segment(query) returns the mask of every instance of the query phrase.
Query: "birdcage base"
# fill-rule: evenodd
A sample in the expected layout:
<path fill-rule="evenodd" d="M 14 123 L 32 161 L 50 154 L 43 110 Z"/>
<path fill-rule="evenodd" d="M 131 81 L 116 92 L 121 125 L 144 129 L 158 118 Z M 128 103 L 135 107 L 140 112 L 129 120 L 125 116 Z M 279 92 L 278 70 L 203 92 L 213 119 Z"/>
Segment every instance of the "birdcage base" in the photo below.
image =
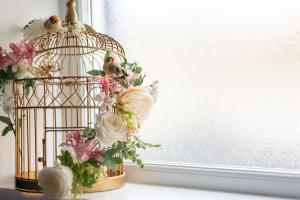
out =
<path fill-rule="evenodd" d="M 94 184 L 92 188 L 84 188 L 83 192 L 87 193 L 100 192 L 105 191 L 112 190 L 120 188 L 124 185 L 125 179 L 125 172 L 120 172 L 121 175 L 114 176 L 100 179 L 97 183 Z"/>
<path fill-rule="evenodd" d="M 117 189 L 122 187 L 124 185 L 125 179 L 125 172 L 119 172 L 120 175 L 118 175 L 110 177 L 100 179 L 97 183 L 94 184 L 92 188 L 84 188 L 83 192 L 88 193 L 99 192 Z M 38 180 L 35 179 L 36 175 L 35 172 L 23 172 L 22 174 L 18 174 L 18 175 L 15 179 L 15 186 L 16 190 L 23 192 L 38 193 L 42 193 L 42 189 L 40 188 L 38 184 Z"/>
<path fill-rule="evenodd" d="M 37 193 L 41 193 L 42 191 L 41 187 L 38 186 L 38 181 L 36 178 L 36 173 L 34 172 L 23 172 L 22 174 L 18 174 L 16 178 L 15 176 L 15 186 L 16 190 L 24 192 Z"/>

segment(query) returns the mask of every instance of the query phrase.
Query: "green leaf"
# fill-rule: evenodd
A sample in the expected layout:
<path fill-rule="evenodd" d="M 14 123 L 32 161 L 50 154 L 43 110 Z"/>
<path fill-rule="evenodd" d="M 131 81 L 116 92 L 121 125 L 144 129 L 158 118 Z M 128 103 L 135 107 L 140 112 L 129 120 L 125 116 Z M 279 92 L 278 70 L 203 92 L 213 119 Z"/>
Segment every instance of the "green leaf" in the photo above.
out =
<path fill-rule="evenodd" d="M 145 74 L 144 76 L 140 76 L 137 80 L 136 79 L 133 85 L 135 86 L 139 86 L 143 84 L 144 79 L 146 76 Z"/>
<path fill-rule="evenodd" d="M 58 156 L 59 161 L 60 159 L 61 164 L 69 167 L 72 167 L 74 164 L 73 158 L 70 152 L 66 150 L 61 150 L 61 154 L 62 155 Z"/>
<path fill-rule="evenodd" d="M 105 76 L 105 72 L 101 70 L 96 70 L 94 69 L 88 72 L 87 73 L 92 76 L 100 76 L 104 77 Z"/>
<path fill-rule="evenodd" d="M 136 74 L 140 74 L 142 72 L 143 68 L 139 67 L 136 67 L 134 70 L 134 71 Z"/>
<path fill-rule="evenodd" d="M 9 126 L 13 125 L 12 124 L 10 118 L 5 116 L 0 116 L 0 121 Z"/>
<path fill-rule="evenodd" d="M 12 65 L 11 65 L 7 67 L 6 74 L 6 79 L 9 80 L 14 80 L 15 78 L 15 74 L 12 69 Z"/>
<path fill-rule="evenodd" d="M 14 130 L 12 126 L 8 126 L 3 130 L 2 135 L 3 136 L 5 136 L 10 132 Z"/>
<path fill-rule="evenodd" d="M 29 79 L 25 80 L 25 84 L 24 82 L 25 85 L 25 89 L 26 95 L 27 97 L 30 93 L 30 90 L 33 86 L 35 82 L 35 81 L 31 79 Z"/>
<path fill-rule="evenodd" d="M 83 133 L 84 137 L 90 140 L 94 139 L 96 134 L 95 131 L 95 129 L 88 127 L 84 129 Z"/>

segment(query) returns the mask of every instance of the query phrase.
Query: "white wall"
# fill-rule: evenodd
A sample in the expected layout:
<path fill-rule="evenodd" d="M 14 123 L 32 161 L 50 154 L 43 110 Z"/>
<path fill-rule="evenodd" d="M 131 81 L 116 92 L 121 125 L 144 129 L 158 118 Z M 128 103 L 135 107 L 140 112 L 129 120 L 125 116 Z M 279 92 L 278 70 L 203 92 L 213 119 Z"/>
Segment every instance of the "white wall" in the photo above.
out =
<path fill-rule="evenodd" d="M 19 31 L 26 23 L 32 19 L 37 18 L 46 18 L 54 14 L 59 14 L 59 0 L 0 0 L 0 46 L 7 48 L 10 42 L 17 42 L 21 39 L 22 35 Z M 14 142 L 14 137 L 10 135 L 6 137 L 0 137 L 0 184 L 2 184 L 14 176 L 15 165 Z M 0 124 L 0 131 L 4 127 Z M 0 115 L 3 115 L 2 111 L 0 111 Z"/>

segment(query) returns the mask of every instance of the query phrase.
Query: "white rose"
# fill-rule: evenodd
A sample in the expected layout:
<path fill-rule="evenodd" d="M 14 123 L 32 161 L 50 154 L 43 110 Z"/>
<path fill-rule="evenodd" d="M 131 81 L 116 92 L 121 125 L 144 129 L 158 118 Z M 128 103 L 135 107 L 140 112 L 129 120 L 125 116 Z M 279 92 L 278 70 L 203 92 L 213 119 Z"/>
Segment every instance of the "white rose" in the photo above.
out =
<path fill-rule="evenodd" d="M 121 117 L 111 112 L 104 112 L 106 113 L 98 114 L 96 117 L 96 126 L 95 124 L 96 135 L 102 144 L 109 146 L 119 141 L 126 141 L 126 135 L 127 129 L 122 120 Z"/>
<path fill-rule="evenodd" d="M 42 170 L 39 174 L 39 178 L 38 183 L 42 188 L 45 195 L 51 199 L 60 199 L 67 196 L 71 194 L 72 185 L 73 181 L 73 176 L 72 172 L 69 168 L 65 166 L 57 165 L 57 166 L 46 168 Z"/>

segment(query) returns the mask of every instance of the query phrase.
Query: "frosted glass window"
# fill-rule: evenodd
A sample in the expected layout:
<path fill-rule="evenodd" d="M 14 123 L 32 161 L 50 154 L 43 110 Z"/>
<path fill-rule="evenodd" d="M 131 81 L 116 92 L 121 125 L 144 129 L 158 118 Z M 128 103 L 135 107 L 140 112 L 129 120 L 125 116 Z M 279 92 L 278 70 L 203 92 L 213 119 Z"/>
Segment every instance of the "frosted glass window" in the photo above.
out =
<path fill-rule="evenodd" d="M 295 0 L 133 0 L 93 0 L 93 25 L 97 30 L 111 35 L 123 45 L 130 60 L 137 60 L 147 71 L 149 80 L 160 80 L 160 95 L 150 118 L 145 124 L 141 132 L 145 141 L 163 144 L 161 149 L 148 150 L 142 154 L 144 160 L 149 161 L 199 166 L 205 165 L 246 168 L 256 168 L 270 170 L 299 171 L 300 167 L 300 9 L 300 1 Z"/>

